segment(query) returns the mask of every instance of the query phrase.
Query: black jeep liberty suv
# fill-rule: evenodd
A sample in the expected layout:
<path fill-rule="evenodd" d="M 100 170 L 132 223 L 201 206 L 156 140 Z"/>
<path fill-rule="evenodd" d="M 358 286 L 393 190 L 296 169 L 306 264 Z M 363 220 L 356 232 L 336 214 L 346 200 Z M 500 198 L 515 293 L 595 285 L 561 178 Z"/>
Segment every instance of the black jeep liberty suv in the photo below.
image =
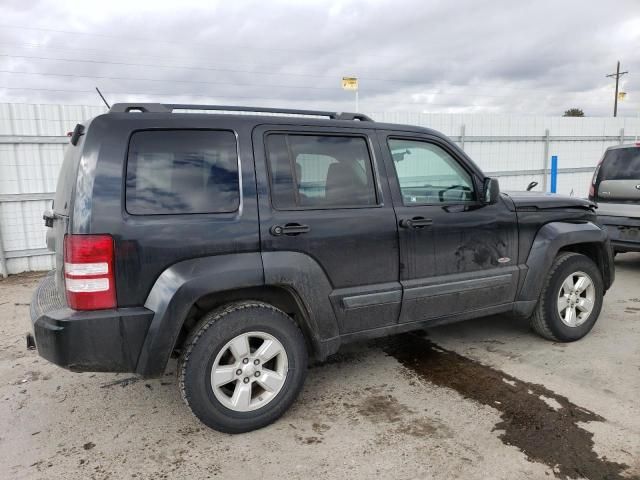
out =
<path fill-rule="evenodd" d="M 604 293 L 613 283 L 614 269 L 608 237 L 597 221 L 592 201 L 534 193 L 500 193 L 497 179 L 487 178 L 468 156 L 444 135 L 430 129 L 374 122 L 365 115 L 316 111 L 196 105 L 115 104 L 109 112 L 75 127 L 62 167 L 52 211 L 45 213 L 48 247 L 56 253 L 57 268 L 40 284 L 32 299 L 31 314 L 38 353 L 51 362 L 74 371 L 134 372 L 144 377 L 162 376 L 170 356 L 178 357 L 179 385 L 185 402 L 204 424 L 224 432 L 244 432 L 273 423 L 293 403 L 303 384 L 309 356 L 321 362 L 344 343 L 500 313 L 530 317 L 533 329 L 547 339 L 565 342 L 578 340 L 589 332 L 600 314 Z M 200 113 L 173 113 L 186 108 Z"/>

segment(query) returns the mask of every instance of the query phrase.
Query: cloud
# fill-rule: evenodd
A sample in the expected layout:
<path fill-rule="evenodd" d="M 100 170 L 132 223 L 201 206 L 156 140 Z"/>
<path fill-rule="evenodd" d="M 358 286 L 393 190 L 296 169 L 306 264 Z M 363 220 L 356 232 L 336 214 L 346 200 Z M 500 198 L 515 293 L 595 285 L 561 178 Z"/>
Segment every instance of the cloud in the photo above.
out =
<path fill-rule="evenodd" d="M 25 9 L 24 2 L 4 1 L 0 32 L 0 102 L 97 104 L 99 100 L 92 90 L 98 84 L 111 101 L 145 101 L 241 104 L 353 110 L 353 94 L 339 88 L 342 75 L 357 75 L 360 79 L 360 106 L 364 111 L 418 111 L 559 114 L 569 107 L 580 107 L 589 115 L 610 115 L 613 97 L 613 81 L 604 76 L 613 71 L 618 58 L 629 72 L 622 83 L 629 96 L 619 107 L 621 115 L 635 115 L 640 107 L 640 57 L 638 53 L 640 6 L 635 0 L 617 1 L 615 9 L 603 2 L 563 1 L 514 2 L 510 1 L 352 1 L 134 2 L 114 1 L 101 4 L 75 1 L 39 2 Z"/>

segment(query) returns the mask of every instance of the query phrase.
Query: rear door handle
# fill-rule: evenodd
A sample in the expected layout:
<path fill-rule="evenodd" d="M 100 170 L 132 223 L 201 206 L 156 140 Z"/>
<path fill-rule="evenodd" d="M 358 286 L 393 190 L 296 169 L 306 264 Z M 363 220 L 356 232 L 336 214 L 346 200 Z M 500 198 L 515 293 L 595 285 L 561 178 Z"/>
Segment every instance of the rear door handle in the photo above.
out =
<path fill-rule="evenodd" d="M 432 219 L 428 219 L 423 217 L 414 217 L 410 219 L 401 219 L 399 224 L 401 228 L 416 229 L 420 229 L 432 225 L 433 221 Z"/>
<path fill-rule="evenodd" d="M 288 223 L 284 225 L 275 225 L 270 228 L 270 232 L 273 236 L 277 236 L 286 235 L 293 236 L 302 234 L 307 233 L 311 230 L 308 225 L 304 225 L 297 223 Z"/>

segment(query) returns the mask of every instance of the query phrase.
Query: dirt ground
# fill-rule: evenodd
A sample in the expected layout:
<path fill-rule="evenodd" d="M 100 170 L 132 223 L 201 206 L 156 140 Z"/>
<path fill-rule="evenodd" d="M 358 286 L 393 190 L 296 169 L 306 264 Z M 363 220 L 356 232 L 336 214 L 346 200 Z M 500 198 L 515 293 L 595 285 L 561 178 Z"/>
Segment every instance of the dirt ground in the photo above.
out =
<path fill-rule="evenodd" d="M 105 479 L 222 478 L 229 479 L 290 478 L 499 479 L 578 478 L 599 479 L 640 478 L 640 254 L 626 254 L 617 256 L 617 280 L 606 297 L 603 312 L 593 331 L 584 340 L 571 344 L 550 343 L 531 333 L 526 322 L 499 316 L 442 327 L 423 332 L 349 346 L 327 362 L 311 368 L 301 397 L 280 421 L 259 431 L 233 437 L 204 428 L 182 403 L 176 384 L 174 362 L 162 379 L 142 380 L 126 374 L 77 374 L 55 367 L 25 348 L 24 334 L 30 327 L 28 301 L 41 275 L 18 275 L 0 283 L 0 479 Z"/>

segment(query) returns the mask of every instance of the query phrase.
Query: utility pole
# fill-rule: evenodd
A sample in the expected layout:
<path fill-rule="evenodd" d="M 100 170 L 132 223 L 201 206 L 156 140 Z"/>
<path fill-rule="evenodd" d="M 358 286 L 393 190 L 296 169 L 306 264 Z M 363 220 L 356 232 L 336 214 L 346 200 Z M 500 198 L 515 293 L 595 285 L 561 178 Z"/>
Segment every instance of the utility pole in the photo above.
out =
<path fill-rule="evenodd" d="M 617 64 L 617 68 L 616 73 L 606 75 L 606 77 L 615 77 L 616 82 L 615 87 L 614 108 L 614 112 L 613 116 L 616 117 L 617 115 L 618 94 L 619 86 L 619 78 L 624 75 L 628 73 L 628 71 L 620 72 L 620 61 L 618 61 Z"/>

